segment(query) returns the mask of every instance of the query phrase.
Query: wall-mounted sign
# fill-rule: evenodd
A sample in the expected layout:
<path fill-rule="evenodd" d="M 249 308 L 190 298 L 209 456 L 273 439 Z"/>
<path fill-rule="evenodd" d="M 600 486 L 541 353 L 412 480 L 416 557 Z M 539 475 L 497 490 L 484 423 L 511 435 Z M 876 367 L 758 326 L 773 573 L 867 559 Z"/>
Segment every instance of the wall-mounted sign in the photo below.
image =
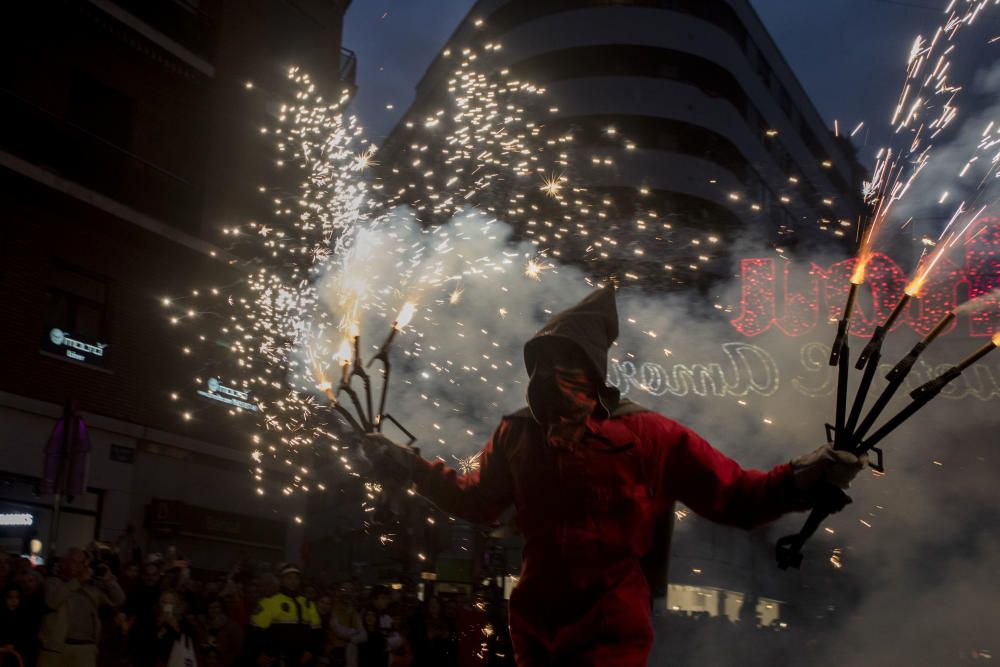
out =
<path fill-rule="evenodd" d="M 257 411 L 257 406 L 251 402 L 250 393 L 224 385 L 216 377 L 210 377 L 206 383 L 207 391 L 203 389 L 197 391 L 198 395 L 216 401 L 250 411 Z"/>
<path fill-rule="evenodd" d="M 131 447 L 115 444 L 111 444 L 110 448 L 109 457 L 112 461 L 128 464 L 134 464 L 135 449 Z"/>
<path fill-rule="evenodd" d="M 42 342 L 42 349 L 51 354 L 82 363 L 103 368 L 107 368 L 109 364 L 108 343 L 87 340 L 82 336 L 57 328 L 52 328 L 46 334 Z"/>
<path fill-rule="evenodd" d="M 30 513 L 18 512 L 13 513 L 0 513 L 0 527 L 31 527 L 34 523 L 34 517 Z"/>

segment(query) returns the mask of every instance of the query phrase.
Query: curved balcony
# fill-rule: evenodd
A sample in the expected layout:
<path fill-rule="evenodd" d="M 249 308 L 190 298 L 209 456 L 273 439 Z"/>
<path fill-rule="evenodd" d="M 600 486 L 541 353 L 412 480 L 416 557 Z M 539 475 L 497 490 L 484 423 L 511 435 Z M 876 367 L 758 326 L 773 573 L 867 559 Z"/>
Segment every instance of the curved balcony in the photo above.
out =
<path fill-rule="evenodd" d="M 837 171 L 825 171 L 818 163 L 828 155 L 814 155 L 800 137 L 800 131 L 794 128 L 772 93 L 756 74 L 739 44 L 723 29 L 702 19 L 662 8 L 628 7 L 628 12 L 617 6 L 569 9 L 519 25 L 500 36 L 507 61 L 535 58 L 537 64 L 544 63 L 546 54 L 569 49 L 587 47 L 622 48 L 619 58 L 607 50 L 593 59 L 611 67 L 632 66 L 646 70 L 650 61 L 667 62 L 678 54 L 692 56 L 729 74 L 742 96 L 752 101 L 768 127 L 778 130 L 780 136 L 798 139 L 785 142 L 786 148 L 804 175 L 828 193 L 842 192 L 847 186 L 842 173 L 849 173 L 846 163 L 839 153 L 828 157 L 834 161 Z M 587 77 L 591 62 L 580 60 L 576 77 Z M 641 52 L 627 47 L 645 47 L 666 52 L 656 59 L 654 51 Z M 657 76 L 649 71 L 632 75 Z M 698 77 L 689 77 L 689 82 L 698 83 Z M 627 75 L 627 71 L 617 71 L 621 75 Z M 668 71 L 663 78 L 671 78 Z M 533 79 L 526 70 L 525 75 Z"/>

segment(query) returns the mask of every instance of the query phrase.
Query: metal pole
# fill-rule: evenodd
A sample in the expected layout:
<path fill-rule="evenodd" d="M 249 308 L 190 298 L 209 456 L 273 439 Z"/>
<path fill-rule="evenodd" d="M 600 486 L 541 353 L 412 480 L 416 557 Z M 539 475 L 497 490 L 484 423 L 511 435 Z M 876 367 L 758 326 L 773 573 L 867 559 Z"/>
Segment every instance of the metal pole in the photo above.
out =
<path fill-rule="evenodd" d="M 52 518 L 50 524 L 48 542 L 46 546 L 46 563 L 50 561 L 57 552 L 58 531 L 61 515 L 61 508 L 63 491 L 68 482 L 71 439 L 71 434 L 74 424 L 72 404 L 72 399 L 67 399 L 64 405 L 63 415 L 62 456 L 59 473 L 55 481 L 55 487 L 53 501 Z"/>

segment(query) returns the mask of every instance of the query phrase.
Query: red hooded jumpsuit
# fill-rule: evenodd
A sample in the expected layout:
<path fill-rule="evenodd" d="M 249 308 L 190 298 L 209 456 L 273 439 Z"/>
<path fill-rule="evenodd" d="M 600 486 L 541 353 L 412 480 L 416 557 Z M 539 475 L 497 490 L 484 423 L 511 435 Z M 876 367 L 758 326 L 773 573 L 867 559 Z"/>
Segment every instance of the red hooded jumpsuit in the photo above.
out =
<path fill-rule="evenodd" d="M 743 469 L 689 429 L 652 411 L 615 408 L 587 419 L 585 436 L 571 447 L 557 447 L 547 442 L 545 431 L 526 410 L 504 418 L 479 457 L 479 469 L 463 476 L 440 462 L 417 461 L 413 476 L 419 493 L 456 516 L 477 523 L 490 523 L 513 503 L 525 542 L 520 580 L 510 599 L 510 626 L 518 666 L 561 665 L 615 667 L 645 665 L 653 640 L 649 606 L 651 592 L 640 561 L 652 549 L 656 524 L 679 501 L 713 521 L 748 528 L 770 521 L 787 512 L 806 508 L 794 485 L 790 464 L 779 465 L 769 472 Z M 533 366 L 531 343 L 546 335 L 575 343 L 599 364 L 618 332 L 613 293 L 602 289 L 572 309 L 556 316 L 525 348 L 530 373 Z M 607 387 L 602 390 L 602 405 L 618 398 Z M 604 318 L 602 327 L 589 327 Z"/>

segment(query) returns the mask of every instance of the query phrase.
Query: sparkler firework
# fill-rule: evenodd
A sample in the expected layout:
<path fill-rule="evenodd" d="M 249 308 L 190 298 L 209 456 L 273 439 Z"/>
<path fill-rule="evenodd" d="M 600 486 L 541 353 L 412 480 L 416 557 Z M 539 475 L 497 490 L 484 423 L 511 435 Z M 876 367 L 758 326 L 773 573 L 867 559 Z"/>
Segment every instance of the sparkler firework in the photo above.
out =
<path fill-rule="evenodd" d="M 263 432 L 253 437 L 256 462 L 268 455 L 298 471 L 281 490 L 287 494 L 308 485 L 295 459 L 308 459 L 315 443 L 328 443 L 331 452 L 339 452 L 345 432 L 327 417 L 332 410 L 350 431 L 381 430 L 386 415 L 386 381 L 376 405 L 363 357 L 370 353 L 361 343 L 361 333 L 388 319 L 396 304 L 422 302 L 419 312 L 412 305 L 400 312 L 383 347 L 370 349 L 383 364 L 383 380 L 390 375 L 388 349 L 398 333 L 407 328 L 406 371 L 452 375 L 454 384 L 491 382 L 487 372 L 514 369 L 517 356 L 505 359 L 487 329 L 482 328 L 485 366 L 449 358 L 438 328 L 450 320 L 446 306 L 459 305 L 465 284 L 497 286 L 498 320 L 520 309 L 506 295 L 515 276 L 541 285 L 546 275 L 559 273 L 554 259 L 588 258 L 598 283 L 616 257 L 628 257 L 630 270 L 619 272 L 620 280 L 642 280 L 650 271 L 673 272 L 658 262 L 664 257 L 680 258 L 673 246 L 712 246 L 720 242 L 718 233 L 702 229 L 687 243 L 681 243 L 654 209 L 635 209 L 636 222 L 617 219 L 613 201 L 571 184 L 570 133 L 546 134 L 532 115 L 544 117 L 550 113 L 541 100 L 544 90 L 508 74 L 474 68 L 500 45 L 487 43 L 478 50 L 465 49 L 449 83 L 451 94 L 440 109 L 413 126 L 415 158 L 405 171 L 395 164 L 378 171 L 377 149 L 365 141 L 358 122 L 342 113 L 347 97 L 330 102 L 319 96 L 309 76 L 294 68 L 289 73 L 295 100 L 278 105 L 277 125 L 260 128 L 263 136 L 273 138 L 280 170 L 300 170 L 304 178 L 297 193 L 261 187 L 259 192 L 273 202 L 273 220 L 224 228 L 224 236 L 252 244 L 241 285 L 212 293 L 227 302 L 220 307 L 193 307 L 192 300 L 173 298 L 164 302 L 177 326 L 193 323 L 195 313 L 224 312 L 216 337 L 232 352 L 234 384 L 254 396 Z M 510 231 L 497 220 L 501 214 L 528 239 L 500 256 L 477 254 L 476 245 Z M 630 225 L 628 248 L 619 249 L 616 226 Z M 699 247 L 701 259 L 688 263 L 692 271 L 712 257 Z M 262 466 L 255 467 L 259 494 L 265 494 Z M 387 257 L 396 259 L 391 274 L 371 267 L 385 267 Z M 420 219 L 451 221 L 446 225 L 418 225 Z M 361 394 L 350 385 L 355 376 L 363 382 Z M 492 379 L 498 393 L 511 382 Z M 470 442 L 486 435 L 469 431 Z M 657 257 L 637 265 L 636 257 Z M 425 399 L 439 407 L 442 397 Z M 435 444 L 453 449 L 444 438 Z M 405 181 L 419 173 L 419 183 Z M 192 316 L 174 314 L 188 308 Z M 504 179 L 511 187 L 495 186 Z"/>
<path fill-rule="evenodd" d="M 827 425 L 828 435 L 832 427 L 835 449 L 848 451 L 859 456 L 871 451 L 877 454 L 876 470 L 884 471 L 882 451 L 875 446 L 931 400 L 973 363 L 994 349 L 1000 340 L 1000 333 L 977 352 L 939 376 L 911 392 L 912 402 L 867 439 L 863 439 L 906 377 L 919 355 L 954 320 L 955 314 L 950 313 L 894 367 L 887 377 L 890 382 L 858 429 L 858 423 L 880 360 L 885 337 L 913 298 L 918 298 L 931 272 L 946 252 L 966 237 L 968 230 L 987 208 L 986 203 L 974 213 L 960 230 L 952 227 L 967 209 L 964 201 L 959 205 L 939 236 L 933 251 L 921 257 L 915 274 L 885 321 L 877 327 L 856 363 L 856 369 L 865 369 L 849 415 L 845 422 L 845 409 L 848 378 L 846 334 L 857 295 L 857 287 L 864 282 L 866 269 L 873 255 L 874 241 L 889 217 L 894 204 L 902 200 L 931 159 L 932 142 L 957 116 L 956 98 L 961 88 L 948 83 L 949 55 L 953 50 L 954 43 L 937 53 L 937 48 L 954 41 L 962 27 L 972 24 L 989 2 L 969 0 L 965 3 L 951 2 L 946 11 L 947 18 L 928 42 L 918 36 L 911 50 L 905 82 L 890 123 L 896 133 L 907 130 L 909 146 L 901 152 L 886 147 L 877 154 L 873 180 L 865 186 L 866 201 L 872 206 L 872 214 L 862 235 L 846 307 L 839 324 L 829 364 L 838 366 L 835 426 Z M 826 517 L 841 510 L 851 499 L 842 491 L 829 485 L 817 494 L 814 509 L 798 534 L 784 537 L 775 545 L 780 568 L 797 567 L 801 561 L 801 548 Z M 958 176 L 963 177 L 979 156 L 973 156 L 964 165 Z M 986 140 L 979 143 L 977 150 L 993 145 L 996 141 Z M 939 114 L 931 119 L 921 118 L 935 111 Z M 991 133 L 992 123 L 983 132 L 984 138 Z M 943 203 L 948 196 L 946 191 L 938 202 Z M 982 180 L 976 198 L 982 195 Z"/>

